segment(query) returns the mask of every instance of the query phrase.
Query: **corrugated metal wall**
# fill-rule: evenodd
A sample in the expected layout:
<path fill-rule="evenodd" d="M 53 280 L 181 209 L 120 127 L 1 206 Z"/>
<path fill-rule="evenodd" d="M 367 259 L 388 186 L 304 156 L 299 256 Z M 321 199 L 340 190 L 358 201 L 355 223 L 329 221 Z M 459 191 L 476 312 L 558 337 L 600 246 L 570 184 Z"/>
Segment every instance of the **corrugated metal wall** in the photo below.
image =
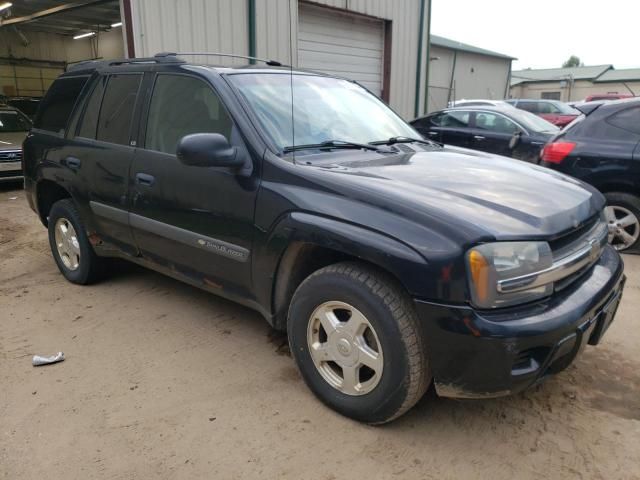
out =
<path fill-rule="evenodd" d="M 248 2 L 244 0 L 131 0 L 136 56 L 152 55 L 161 51 L 216 51 L 246 55 L 249 51 Z M 392 21 L 390 97 L 390 105 L 406 118 L 414 118 L 419 24 L 420 0 L 319 0 L 312 3 L 351 11 Z M 298 1 L 294 0 L 256 0 L 256 56 L 273 59 L 297 65 L 297 56 Z M 424 108 L 424 94 L 426 83 L 426 64 L 427 48 L 423 37 L 422 84 L 419 103 L 421 114 Z M 208 63 L 231 64 L 245 64 L 244 60 L 232 62 L 222 59 L 208 59 Z M 289 24 L 294 24 L 294 30 L 290 33 Z M 427 30 L 425 25 L 424 38 Z"/>
<path fill-rule="evenodd" d="M 480 55 L 468 52 L 454 50 L 437 46 L 432 46 L 430 56 L 438 59 L 431 62 L 429 85 L 429 112 L 446 108 L 448 101 L 467 99 L 503 99 L 506 95 L 509 69 L 512 60 L 485 55 Z"/>
<path fill-rule="evenodd" d="M 176 51 L 181 52 L 222 52 L 246 55 L 248 51 L 248 16 L 247 1 L 241 0 L 132 0 L 134 37 L 136 56 L 151 56 L 160 52 Z M 190 61 L 209 63 L 244 65 L 247 61 L 214 58 L 190 57 Z"/>

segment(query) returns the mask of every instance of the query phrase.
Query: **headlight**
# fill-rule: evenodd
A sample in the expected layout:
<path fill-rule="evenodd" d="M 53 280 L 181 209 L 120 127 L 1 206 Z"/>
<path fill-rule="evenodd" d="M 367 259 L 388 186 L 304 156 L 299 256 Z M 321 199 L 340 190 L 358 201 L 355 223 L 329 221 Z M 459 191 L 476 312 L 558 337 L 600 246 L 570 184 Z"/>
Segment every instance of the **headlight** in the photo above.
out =
<path fill-rule="evenodd" d="M 545 285 L 528 288 L 526 283 L 518 287 L 517 291 L 501 292 L 500 282 L 513 279 L 549 269 L 553 263 L 552 253 L 549 244 L 545 242 L 497 242 L 480 245 L 469 250 L 466 257 L 472 304 L 479 308 L 493 308 L 504 307 L 529 302 L 550 295 L 553 291 L 553 284 L 549 283 Z"/>

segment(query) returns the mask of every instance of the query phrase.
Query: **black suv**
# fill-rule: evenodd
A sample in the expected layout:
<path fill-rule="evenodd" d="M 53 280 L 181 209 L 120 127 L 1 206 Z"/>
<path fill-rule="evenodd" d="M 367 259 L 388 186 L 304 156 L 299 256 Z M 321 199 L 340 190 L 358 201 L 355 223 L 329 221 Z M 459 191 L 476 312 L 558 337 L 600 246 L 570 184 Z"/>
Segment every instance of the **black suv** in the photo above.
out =
<path fill-rule="evenodd" d="M 25 185 L 31 206 L 48 228 L 52 253 L 61 272 L 71 282 L 85 284 L 97 279 L 107 257 L 122 257 L 251 307 L 261 313 L 273 327 L 287 331 L 293 355 L 307 384 L 323 402 L 347 416 L 370 423 L 383 423 L 397 417 L 414 405 L 433 381 L 440 395 L 483 398 L 517 392 L 566 367 L 586 343 L 597 344 L 614 316 L 624 283 L 622 258 L 606 242 L 602 194 L 578 181 L 540 167 L 415 139 L 418 134 L 371 93 L 354 82 L 325 75 L 282 68 L 225 68 L 188 64 L 173 54 L 146 59 L 81 64 L 55 81 L 41 104 L 34 127 L 24 144 Z"/>
<path fill-rule="evenodd" d="M 587 103 L 578 107 L 584 114 L 556 136 L 545 146 L 541 156 L 543 165 L 570 175 L 594 186 L 605 195 L 608 204 L 605 213 L 609 226 L 609 241 L 616 249 L 636 252 L 640 251 L 640 99 L 634 98 L 606 103 L 600 102 Z"/>

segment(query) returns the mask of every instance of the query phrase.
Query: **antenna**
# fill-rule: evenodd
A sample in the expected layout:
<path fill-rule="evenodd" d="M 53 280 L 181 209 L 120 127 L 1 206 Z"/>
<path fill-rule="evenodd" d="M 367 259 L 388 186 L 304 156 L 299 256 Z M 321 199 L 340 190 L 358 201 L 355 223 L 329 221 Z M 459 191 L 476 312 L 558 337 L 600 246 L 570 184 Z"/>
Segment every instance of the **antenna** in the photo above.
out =
<path fill-rule="evenodd" d="M 273 60 L 263 59 L 255 57 L 242 55 L 222 53 L 218 52 L 163 52 L 155 55 L 155 58 L 162 58 L 182 55 L 205 56 L 215 56 L 233 58 L 237 58 L 256 61 L 262 62 L 269 66 L 280 67 L 285 66 L 280 62 Z"/>
<path fill-rule="evenodd" d="M 293 50 L 292 33 L 293 27 L 292 10 L 293 6 L 292 4 L 292 0 L 289 0 L 289 25 L 290 57 L 290 80 L 291 102 L 292 135 L 292 146 L 295 147 L 295 128 L 294 105 L 294 94 L 293 87 L 294 89 L 293 74 Z M 293 148 L 292 153 L 293 157 L 292 158 L 294 166 L 296 163 L 296 157 L 295 148 Z"/>

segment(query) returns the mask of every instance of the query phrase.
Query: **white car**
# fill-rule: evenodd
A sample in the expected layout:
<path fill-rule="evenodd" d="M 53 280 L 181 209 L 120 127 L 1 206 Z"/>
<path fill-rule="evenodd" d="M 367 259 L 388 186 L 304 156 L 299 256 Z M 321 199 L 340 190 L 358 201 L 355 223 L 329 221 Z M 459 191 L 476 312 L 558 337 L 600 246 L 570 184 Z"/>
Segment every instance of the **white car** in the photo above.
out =
<path fill-rule="evenodd" d="M 512 106 L 505 101 L 499 100 L 491 100 L 477 99 L 469 100 L 463 99 L 461 100 L 449 102 L 448 106 L 449 108 L 456 107 L 462 107 L 491 106 L 498 106 L 496 107 Z"/>

